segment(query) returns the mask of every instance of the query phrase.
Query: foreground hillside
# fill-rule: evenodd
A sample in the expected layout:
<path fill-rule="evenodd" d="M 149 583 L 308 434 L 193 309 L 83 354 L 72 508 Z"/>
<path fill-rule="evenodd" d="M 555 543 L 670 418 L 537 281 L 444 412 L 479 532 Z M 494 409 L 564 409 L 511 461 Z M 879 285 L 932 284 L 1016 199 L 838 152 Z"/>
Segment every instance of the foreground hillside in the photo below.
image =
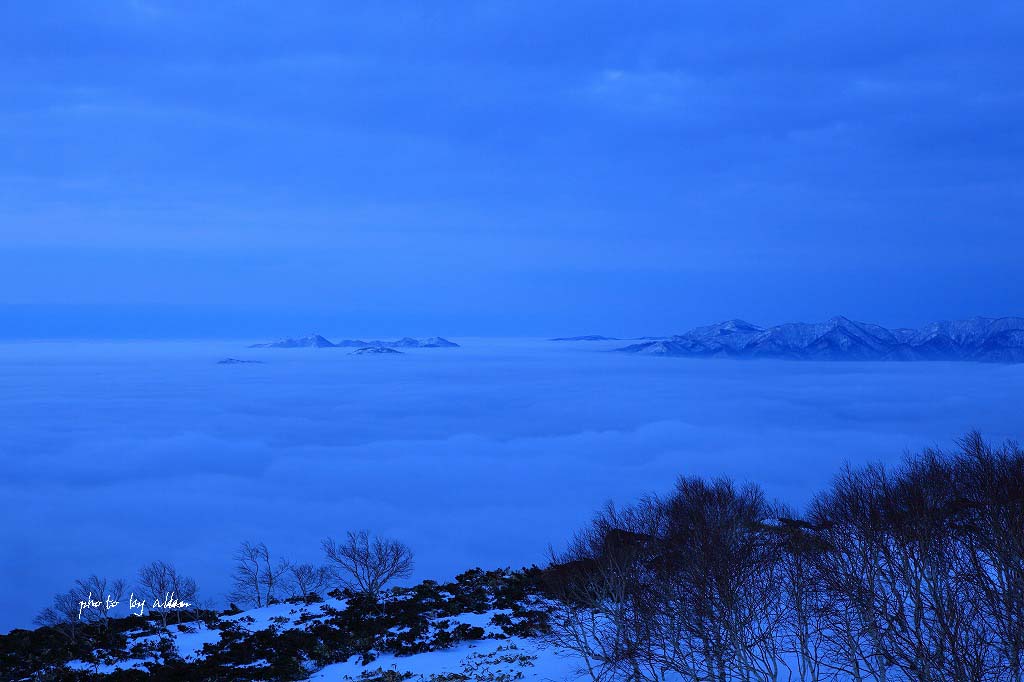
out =
<path fill-rule="evenodd" d="M 321 548 L 335 570 L 271 560 L 265 544 L 243 543 L 236 553 L 236 597 L 258 608 L 217 613 L 187 604 L 170 612 L 164 596 L 158 617 L 107 618 L 115 603 L 81 621 L 80 599 L 108 594 L 107 583 L 94 577 L 77 592 L 58 594 L 39 618 L 45 627 L 0 637 L 0 669 L 7 680 L 335 680 L 457 682 L 588 679 L 594 682 L 751 681 L 1020 682 L 1024 675 L 1024 450 L 1012 442 L 994 448 L 973 432 L 953 451 L 928 450 L 905 458 L 900 466 L 847 467 L 801 512 L 769 499 L 760 487 L 723 478 L 680 477 L 670 491 L 624 506 L 606 505 L 544 569 L 469 571 L 443 585 L 429 580 L 408 588 L 385 589 L 392 579 L 409 575 L 413 554 L 403 543 L 352 531 L 341 542 L 326 537 Z M 138 586 L 166 577 L 179 596 L 197 594 L 195 585 L 168 565 L 157 561 L 139 571 Z M 305 598 L 277 600 L 286 567 Z M 320 594 L 309 586 L 340 582 L 346 587 Z"/>
<path fill-rule="evenodd" d="M 473 680 L 562 679 L 574 676 L 575 662 L 560 650 L 541 641 L 548 628 L 548 606 L 540 584 L 541 570 L 468 571 L 445 585 L 428 580 L 411 588 L 395 588 L 379 606 L 358 596 L 335 591 L 325 598 L 294 599 L 247 611 L 200 612 L 162 629 L 158 617 L 127 617 L 87 627 L 74 643 L 49 627 L 31 631 L 18 630 L 0 639 L 0 669 L 3 680 L 306 680 L 396 680 L 414 678 L 429 680 Z"/>

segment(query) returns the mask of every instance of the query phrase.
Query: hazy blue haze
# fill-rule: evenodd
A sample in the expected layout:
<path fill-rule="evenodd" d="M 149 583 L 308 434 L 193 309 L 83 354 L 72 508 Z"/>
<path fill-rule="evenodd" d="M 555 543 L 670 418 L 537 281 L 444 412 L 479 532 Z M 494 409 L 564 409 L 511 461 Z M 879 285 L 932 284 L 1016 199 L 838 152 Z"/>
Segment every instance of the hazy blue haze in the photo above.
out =
<path fill-rule="evenodd" d="M 273 551 L 298 559 L 316 560 L 321 537 L 361 526 L 404 538 L 418 553 L 417 577 L 444 578 L 471 566 L 516 566 L 543 561 L 548 543 L 559 545 L 607 499 L 629 501 L 644 493 L 667 490 L 679 474 L 726 474 L 762 483 L 771 494 L 800 505 L 845 462 L 894 461 L 907 449 L 948 444 L 972 427 L 997 440 L 1020 435 L 1019 393 L 1024 365 L 693 360 L 598 352 L 619 342 L 571 343 L 455 337 L 463 348 L 413 350 L 398 356 L 352 356 L 342 349 L 247 350 L 239 342 L 0 344 L 0 469 L 0 547 L 0 584 L 6 585 L 0 630 L 23 625 L 74 578 L 91 572 L 131 577 L 141 564 L 158 558 L 172 560 L 199 579 L 204 595 L 220 600 L 228 587 L 231 551 L 241 539 L 265 540 Z M 268 361 L 263 365 L 222 366 L 214 363 L 225 356 Z"/>

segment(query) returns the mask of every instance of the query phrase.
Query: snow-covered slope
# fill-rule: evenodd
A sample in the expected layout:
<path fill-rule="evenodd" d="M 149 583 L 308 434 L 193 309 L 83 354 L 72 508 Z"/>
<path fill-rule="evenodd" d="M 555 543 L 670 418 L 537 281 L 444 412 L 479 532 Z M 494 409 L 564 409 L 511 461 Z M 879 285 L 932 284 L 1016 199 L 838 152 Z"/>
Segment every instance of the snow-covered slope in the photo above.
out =
<path fill-rule="evenodd" d="M 335 345 L 324 337 L 318 334 L 312 334 L 298 338 L 288 338 L 279 340 L 274 342 L 254 344 L 249 347 L 251 348 L 329 348 Z"/>
<path fill-rule="evenodd" d="M 0 672 L 13 674 L 12 679 L 38 679 L 44 670 L 64 672 L 58 679 L 91 680 L 114 674 L 115 680 L 131 679 L 118 671 L 139 671 L 160 680 L 355 680 L 394 682 L 405 679 L 491 682 L 517 679 L 574 680 L 582 662 L 550 643 L 546 635 L 551 603 L 544 595 L 541 570 L 534 568 L 521 571 L 466 571 L 450 583 L 427 582 L 389 592 L 381 602 L 335 590 L 323 599 L 291 599 L 259 608 L 218 613 L 207 611 L 184 613 L 183 623 L 162 627 L 156 615 L 130 616 L 80 628 L 75 643 L 51 627 L 0 636 Z"/>
<path fill-rule="evenodd" d="M 409 337 L 404 337 L 395 342 L 375 341 L 371 343 L 374 345 L 379 345 L 383 347 L 402 348 L 427 348 L 450 347 L 458 347 L 458 344 L 437 336 L 421 339 L 417 339 Z"/>
<path fill-rule="evenodd" d="M 495 616 L 510 616 L 510 610 L 492 610 L 480 614 L 464 613 L 448 619 L 452 626 L 464 625 L 483 628 L 485 634 L 483 639 L 462 642 L 451 647 L 407 656 L 383 655 L 368 665 L 354 657 L 345 662 L 328 665 L 312 675 L 309 680 L 334 680 L 358 679 L 392 671 L 401 677 L 422 682 L 428 682 L 439 677 L 454 680 L 532 680 L 552 682 L 581 679 L 579 671 L 582 661 L 572 653 L 551 645 L 536 637 L 505 636 L 500 628 L 494 625 Z"/>

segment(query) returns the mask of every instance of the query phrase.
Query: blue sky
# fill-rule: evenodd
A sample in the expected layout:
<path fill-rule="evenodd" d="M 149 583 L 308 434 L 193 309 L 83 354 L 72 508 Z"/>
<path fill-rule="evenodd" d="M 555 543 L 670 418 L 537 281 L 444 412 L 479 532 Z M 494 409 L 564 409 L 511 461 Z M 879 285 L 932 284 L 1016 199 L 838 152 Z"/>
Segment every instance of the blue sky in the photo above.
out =
<path fill-rule="evenodd" d="M 226 3 L 127 1 L 6 3 L 0 10 L 0 321 L 9 334 L 305 333 L 313 326 L 386 333 L 665 333 L 732 316 L 765 323 L 839 315 L 908 326 L 935 318 L 1022 314 L 1024 107 L 1024 5 L 1007 2 L 738 2 Z"/>

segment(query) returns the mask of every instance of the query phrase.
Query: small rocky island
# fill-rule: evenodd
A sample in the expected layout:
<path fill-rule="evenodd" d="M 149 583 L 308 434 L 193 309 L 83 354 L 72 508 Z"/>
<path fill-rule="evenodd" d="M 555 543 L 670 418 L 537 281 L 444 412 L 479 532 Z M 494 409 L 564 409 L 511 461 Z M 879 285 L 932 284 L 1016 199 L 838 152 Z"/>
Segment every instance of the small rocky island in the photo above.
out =
<path fill-rule="evenodd" d="M 599 335 L 581 335 L 583 336 L 564 337 L 552 338 L 551 341 L 561 342 L 564 341 L 617 341 L 621 339 Z"/>
<path fill-rule="evenodd" d="M 389 349 L 400 348 L 457 348 L 458 344 L 441 337 L 427 337 L 422 339 L 406 337 L 393 341 L 374 340 L 368 341 L 347 339 L 335 343 L 318 334 L 313 334 L 303 337 L 282 339 L 274 342 L 254 344 L 248 347 L 261 349 L 272 348 L 276 349 L 297 348 L 385 348 Z"/>

